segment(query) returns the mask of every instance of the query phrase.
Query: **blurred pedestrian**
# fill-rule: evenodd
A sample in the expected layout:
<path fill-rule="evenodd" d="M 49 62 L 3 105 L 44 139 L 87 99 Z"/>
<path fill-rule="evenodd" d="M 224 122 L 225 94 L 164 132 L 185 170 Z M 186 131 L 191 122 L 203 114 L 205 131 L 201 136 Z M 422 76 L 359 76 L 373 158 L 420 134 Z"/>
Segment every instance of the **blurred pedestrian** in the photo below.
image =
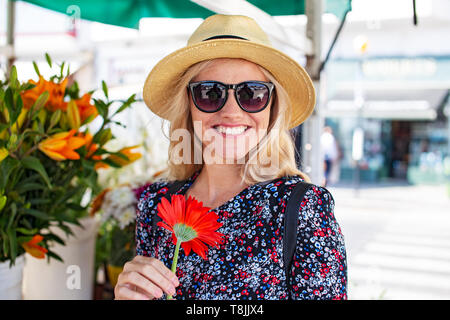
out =
<path fill-rule="evenodd" d="M 323 153 L 324 159 L 324 180 L 321 186 L 327 187 L 331 179 L 334 167 L 338 165 L 339 157 L 339 148 L 335 136 L 333 135 L 333 131 L 331 127 L 325 126 L 322 133 L 321 138 L 321 145 Z"/>

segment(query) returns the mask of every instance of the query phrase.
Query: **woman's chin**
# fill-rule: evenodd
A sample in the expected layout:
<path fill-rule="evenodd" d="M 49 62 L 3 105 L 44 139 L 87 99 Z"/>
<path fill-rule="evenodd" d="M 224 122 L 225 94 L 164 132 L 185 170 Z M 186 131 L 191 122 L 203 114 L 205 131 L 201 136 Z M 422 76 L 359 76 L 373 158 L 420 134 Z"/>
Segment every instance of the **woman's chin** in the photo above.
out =
<path fill-rule="evenodd" d="M 205 158 L 206 163 L 215 164 L 245 164 L 245 159 L 246 153 L 244 152 L 237 152 L 233 150 L 232 151 L 226 150 L 228 151 L 221 152 L 215 155 L 216 156 L 209 157 L 210 161 L 206 161 L 206 159 Z"/>

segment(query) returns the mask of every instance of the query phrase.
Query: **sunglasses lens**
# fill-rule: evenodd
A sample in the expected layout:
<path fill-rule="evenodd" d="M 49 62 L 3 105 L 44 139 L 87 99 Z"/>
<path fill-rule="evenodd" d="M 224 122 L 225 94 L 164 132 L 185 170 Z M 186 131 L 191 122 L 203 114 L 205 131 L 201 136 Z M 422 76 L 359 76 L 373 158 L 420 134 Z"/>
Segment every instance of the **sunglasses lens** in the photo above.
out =
<path fill-rule="evenodd" d="M 193 99 L 196 105 L 202 110 L 206 112 L 213 112 L 218 110 L 224 104 L 226 96 L 226 90 L 224 86 L 218 83 L 212 82 L 203 82 L 193 86 L 192 91 Z"/>
<path fill-rule="evenodd" d="M 269 88 L 265 85 L 260 83 L 252 82 L 245 82 L 236 88 L 236 94 L 239 102 L 244 109 L 249 112 L 255 112 L 259 111 L 267 105 L 269 97 Z"/>

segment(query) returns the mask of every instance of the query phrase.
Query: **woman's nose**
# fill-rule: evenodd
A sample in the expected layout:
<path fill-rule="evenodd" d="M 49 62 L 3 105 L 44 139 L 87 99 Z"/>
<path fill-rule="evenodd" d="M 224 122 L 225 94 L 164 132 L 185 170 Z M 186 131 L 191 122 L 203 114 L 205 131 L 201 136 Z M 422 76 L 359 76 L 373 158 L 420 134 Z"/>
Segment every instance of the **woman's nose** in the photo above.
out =
<path fill-rule="evenodd" d="M 226 102 L 224 106 L 220 111 L 222 114 L 222 115 L 230 113 L 231 114 L 235 114 L 240 112 L 243 111 L 240 107 L 237 101 L 236 102 L 235 94 L 233 89 L 229 89 L 228 92 L 228 97 Z"/>

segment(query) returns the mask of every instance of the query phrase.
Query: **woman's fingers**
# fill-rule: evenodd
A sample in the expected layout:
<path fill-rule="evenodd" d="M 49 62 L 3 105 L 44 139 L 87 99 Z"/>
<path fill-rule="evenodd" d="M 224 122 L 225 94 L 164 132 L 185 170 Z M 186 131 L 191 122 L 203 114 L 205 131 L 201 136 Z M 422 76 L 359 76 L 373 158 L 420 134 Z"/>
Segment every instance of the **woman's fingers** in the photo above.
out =
<path fill-rule="evenodd" d="M 144 294 L 138 292 L 134 290 L 130 289 L 130 287 L 126 285 L 123 285 L 117 284 L 114 291 L 115 299 L 118 300 L 149 300 L 150 298 Z"/>
<path fill-rule="evenodd" d="M 135 291 L 142 293 L 151 298 L 159 298 L 164 294 L 160 287 L 139 273 L 139 272 L 130 271 L 128 272 L 123 272 L 119 275 L 120 283 L 127 284 L 131 285 L 131 287 L 136 287 Z"/>
<path fill-rule="evenodd" d="M 159 298 L 165 293 L 173 296 L 176 292 L 175 287 L 179 285 L 176 275 L 170 270 L 159 260 L 155 258 L 137 256 L 131 261 L 126 263 L 122 272 L 119 276 L 118 282 L 115 289 L 115 294 L 118 299 L 126 299 L 141 298 L 145 297 L 147 299 Z"/>
<path fill-rule="evenodd" d="M 123 272 L 126 280 L 131 281 L 139 287 L 147 291 L 148 286 L 146 284 L 150 282 L 156 285 L 160 289 L 168 294 L 172 295 L 175 294 L 175 284 L 170 280 L 164 276 L 164 271 L 160 269 L 159 265 L 144 263 L 136 263 L 134 264 L 130 264 L 127 269 Z M 158 295 L 151 294 L 158 298 Z"/>
<path fill-rule="evenodd" d="M 143 263 L 147 263 L 149 264 L 155 268 L 166 278 L 170 281 L 172 282 L 175 287 L 179 285 L 179 283 L 178 279 L 174 273 L 168 268 L 166 267 L 162 261 L 154 258 L 149 258 L 147 261 L 145 256 L 143 261 L 141 258 L 137 261 L 142 261 Z"/>

